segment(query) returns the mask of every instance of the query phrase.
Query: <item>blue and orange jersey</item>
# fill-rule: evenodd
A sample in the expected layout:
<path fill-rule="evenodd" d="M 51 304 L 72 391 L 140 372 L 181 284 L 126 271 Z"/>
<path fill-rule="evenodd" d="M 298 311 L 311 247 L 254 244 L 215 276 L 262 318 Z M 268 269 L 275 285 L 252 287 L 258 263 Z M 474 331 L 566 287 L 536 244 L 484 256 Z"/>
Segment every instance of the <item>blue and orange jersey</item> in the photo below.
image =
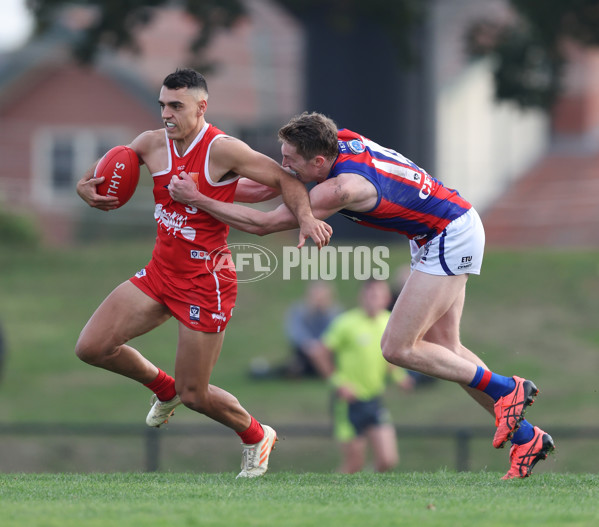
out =
<path fill-rule="evenodd" d="M 345 209 L 338 211 L 344 216 L 363 225 L 378 229 L 397 232 L 406 236 L 421 246 L 442 232 L 448 224 L 468 211 L 472 206 L 454 190 L 446 187 L 439 181 L 408 159 L 393 150 L 384 147 L 352 131 L 343 129 L 338 132 L 339 154 L 331 169 L 327 179 L 346 173 L 354 173 L 363 176 L 377 188 L 378 199 L 374 208 L 365 212 L 357 212 Z"/>

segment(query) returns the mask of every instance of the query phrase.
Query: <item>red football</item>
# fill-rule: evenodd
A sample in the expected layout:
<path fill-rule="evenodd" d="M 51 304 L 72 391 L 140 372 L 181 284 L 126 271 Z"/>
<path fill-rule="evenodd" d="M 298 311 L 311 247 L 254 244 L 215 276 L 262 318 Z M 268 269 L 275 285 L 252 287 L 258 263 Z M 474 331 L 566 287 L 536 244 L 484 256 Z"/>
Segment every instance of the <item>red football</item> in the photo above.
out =
<path fill-rule="evenodd" d="M 94 177 L 100 177 L 104 176 L 105 180 L 96 187 L 97 193 L 104 196 L 114 196 L 119 198 L 119 208 L 128 202 L 134 193 L 140 177 L 139 159 L 135 152 L 130 148 L 126 146 L 116 146 L 108 151 L 100 160 L 95 170 Z"/>

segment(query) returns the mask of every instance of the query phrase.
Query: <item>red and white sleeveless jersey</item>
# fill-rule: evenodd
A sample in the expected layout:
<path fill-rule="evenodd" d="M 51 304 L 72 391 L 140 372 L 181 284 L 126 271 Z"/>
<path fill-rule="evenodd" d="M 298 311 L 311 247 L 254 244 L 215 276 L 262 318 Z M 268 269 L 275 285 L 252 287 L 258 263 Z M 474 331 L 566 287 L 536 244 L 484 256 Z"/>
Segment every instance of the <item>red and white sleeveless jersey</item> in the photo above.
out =
<path fill-rule="evenodd" d="M 217 249 L 220 254 L 226 252 L 220 249 L 226 246 L 229 227 L 201 210 L 172 200 L 167 188 L 173 175 L 178 175 L 185 170 L 197 183 L 198 188 L 204 195 L 223 202 L 233 202 L 239 176 L 216 183 L 211 180 L 209 173 L 209 157 L 210 149 L 214 141 L 227 135 L 207 122 L 182 157 L 177 153 L 174 143 L 166 137 L 168 156 L 168 165 L 166 170 L 152 174 L 154 185 L 155 211 L 154 216 L 158 225 L 156 241 L 152 257 L 166 273 L 183 278 L 189 278 L 208 273 L 214 268 L 209 254 Z"/>

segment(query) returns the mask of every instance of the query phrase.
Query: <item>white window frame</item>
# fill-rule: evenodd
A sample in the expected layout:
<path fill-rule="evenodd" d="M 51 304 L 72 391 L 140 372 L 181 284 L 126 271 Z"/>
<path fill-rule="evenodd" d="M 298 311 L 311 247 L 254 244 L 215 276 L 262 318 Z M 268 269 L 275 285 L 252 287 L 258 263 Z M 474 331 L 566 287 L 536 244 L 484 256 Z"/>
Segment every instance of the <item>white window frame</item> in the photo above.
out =
<path fill-rule="evenodd" d="M 128 144 L 133 136 L 131 131 L 123 127 L 97 127 L 92 128 L 65 126 L 49 126 L 38 129 L 35 133 L 32 140 L 33 173 L 32 182 L 33 186 L 32 191 L 33 200 L 39 204 L 59 208 L 74 206 L 80 201 L 76 193 L 76 183 L 90 166 L 98 159 L 98 148 L 102 142 L 115 145 Z M 73 177 L 72 185 L 64 189 L 56 188 L 53 183 L 53 149 L 59 139 L 71 140 L 73 147 Z"/>

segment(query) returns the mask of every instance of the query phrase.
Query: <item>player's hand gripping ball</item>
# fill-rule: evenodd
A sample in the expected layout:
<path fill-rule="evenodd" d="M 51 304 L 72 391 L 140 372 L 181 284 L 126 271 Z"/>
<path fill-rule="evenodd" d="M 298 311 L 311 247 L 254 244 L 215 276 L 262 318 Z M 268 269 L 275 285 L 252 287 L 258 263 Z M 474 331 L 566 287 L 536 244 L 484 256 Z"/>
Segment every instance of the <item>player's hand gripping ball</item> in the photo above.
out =
<path fill-rule="evenodd" d="M 139 180 L 140 174 L 139 159 L 135 152 L 130 148 L 126 146 L 116 146 L 108 151 L 98 163 L 95 170 L 94 177 L 105 177 L 104 181 L 96 186 L 97 193 L 103 196 L 116 196 L 119 200 L 119 207 L 121 207 L 130 200 L 134 193 Z"/>

